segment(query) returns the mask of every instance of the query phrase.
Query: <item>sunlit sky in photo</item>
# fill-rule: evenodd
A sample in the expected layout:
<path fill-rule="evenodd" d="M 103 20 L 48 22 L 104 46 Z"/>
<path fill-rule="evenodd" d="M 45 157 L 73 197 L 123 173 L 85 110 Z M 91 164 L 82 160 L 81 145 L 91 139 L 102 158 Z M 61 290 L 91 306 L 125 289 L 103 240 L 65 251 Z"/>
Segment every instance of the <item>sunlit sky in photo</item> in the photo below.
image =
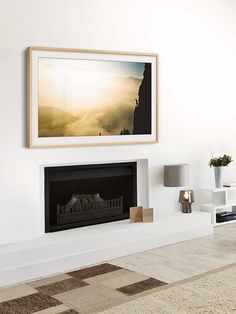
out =
<path fill-rule="evenodd" d="M 89 107 L 106 106 L 111 105 L 118 101 L 122 101 L 122 97 L 129 99 L 137 91 L 134 83 L 135 79 L 143 79 L 144 63 L 134 62 L 97 61 L 91 60 L 44 58 L 39 58 L 39 94 L 40 106 L 52 106 L 62 110 L 67 109 L 71 111 L 75 111 L 80 110 L 84 107 Z"/>

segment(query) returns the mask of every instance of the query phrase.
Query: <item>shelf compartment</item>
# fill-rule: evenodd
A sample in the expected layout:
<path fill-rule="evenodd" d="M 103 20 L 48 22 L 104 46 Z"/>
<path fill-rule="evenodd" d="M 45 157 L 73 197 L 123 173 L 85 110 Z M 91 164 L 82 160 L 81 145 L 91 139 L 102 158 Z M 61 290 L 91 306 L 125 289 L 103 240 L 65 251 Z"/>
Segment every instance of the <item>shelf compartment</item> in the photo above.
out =
<path fill-rule="evenodd" d="M 212 195 L 212 202 L 213 204 L 226 205 L 227 203 L 227 195 L 225 191 L 220 191 L 218 192 L 213 192 Z"/>

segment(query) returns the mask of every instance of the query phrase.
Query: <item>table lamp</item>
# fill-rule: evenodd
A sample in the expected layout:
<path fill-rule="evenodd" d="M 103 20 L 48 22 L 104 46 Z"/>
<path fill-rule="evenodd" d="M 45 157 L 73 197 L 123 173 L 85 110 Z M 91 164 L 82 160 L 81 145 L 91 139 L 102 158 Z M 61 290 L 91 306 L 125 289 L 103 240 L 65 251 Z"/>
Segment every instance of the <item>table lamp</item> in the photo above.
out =
<path fill-rule="evenodd" d="M 179 196 L 179 203 L 181 203 L 182 208 L 182 212 L 185 213 L 191 213 L 191 205 L 194 201 L 194 195 L 192 190 L 181 190 Z"/>
<path fill-rule="evenodd" d="M 186 187 L 189 183 L 189 164 L 172 164 L 170 165 L 164 165 L 164 186 L 167 187 Z M 191 203 L 194 201 L 193 196 L 193 191 L 191 190 L 181 190 L 180 193 L 179 197 L 179 201 L 182 205 L 182 212 L 186 213 L 190 213 L 191 211 Z"/>

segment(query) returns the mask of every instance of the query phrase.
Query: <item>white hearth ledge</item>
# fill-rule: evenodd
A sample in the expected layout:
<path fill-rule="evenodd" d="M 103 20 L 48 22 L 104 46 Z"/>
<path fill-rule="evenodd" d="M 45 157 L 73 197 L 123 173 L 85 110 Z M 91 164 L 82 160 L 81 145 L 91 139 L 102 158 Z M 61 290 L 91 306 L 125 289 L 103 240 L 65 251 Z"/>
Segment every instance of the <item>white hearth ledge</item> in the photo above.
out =
<path fill-rule="evenodd" d="M 36 239 L 10 244 L 0 246 L 0 287 L 5 286 L 74 269 L 109 260 L 119 257 L 144 251 L 211 234 L 213 233 L 213 227 L 211 221 L 210 213 L 202 212 L 194 212 L 190 214 L 183 214 L 179 212 L 169 216 L 161 217 L 155 223 L 142 223 L 130 224 L 128 220 L 103 224 L 46 234 Z"/>

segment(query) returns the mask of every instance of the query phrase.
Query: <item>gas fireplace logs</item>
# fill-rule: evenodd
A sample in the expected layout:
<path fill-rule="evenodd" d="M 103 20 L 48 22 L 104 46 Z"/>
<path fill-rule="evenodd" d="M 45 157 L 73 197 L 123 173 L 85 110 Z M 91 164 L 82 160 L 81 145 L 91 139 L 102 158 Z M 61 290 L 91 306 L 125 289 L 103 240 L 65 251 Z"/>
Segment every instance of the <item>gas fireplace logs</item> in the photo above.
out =
<path fill-rule="evenodd" d="M 69 202 L 65 205 L 57 204 L 57 224 L 65 224 L 73 222 L 78 221 L 82 218 L 84 219 L 89 218 L 87 219 L 102 217 L 113 216 L 117 216 L 122 215 L 123 207 L 123 197 L 116 198 L 105 200 L 100 197 L 99 193 L 94 194 L 73 194 Z"/>

